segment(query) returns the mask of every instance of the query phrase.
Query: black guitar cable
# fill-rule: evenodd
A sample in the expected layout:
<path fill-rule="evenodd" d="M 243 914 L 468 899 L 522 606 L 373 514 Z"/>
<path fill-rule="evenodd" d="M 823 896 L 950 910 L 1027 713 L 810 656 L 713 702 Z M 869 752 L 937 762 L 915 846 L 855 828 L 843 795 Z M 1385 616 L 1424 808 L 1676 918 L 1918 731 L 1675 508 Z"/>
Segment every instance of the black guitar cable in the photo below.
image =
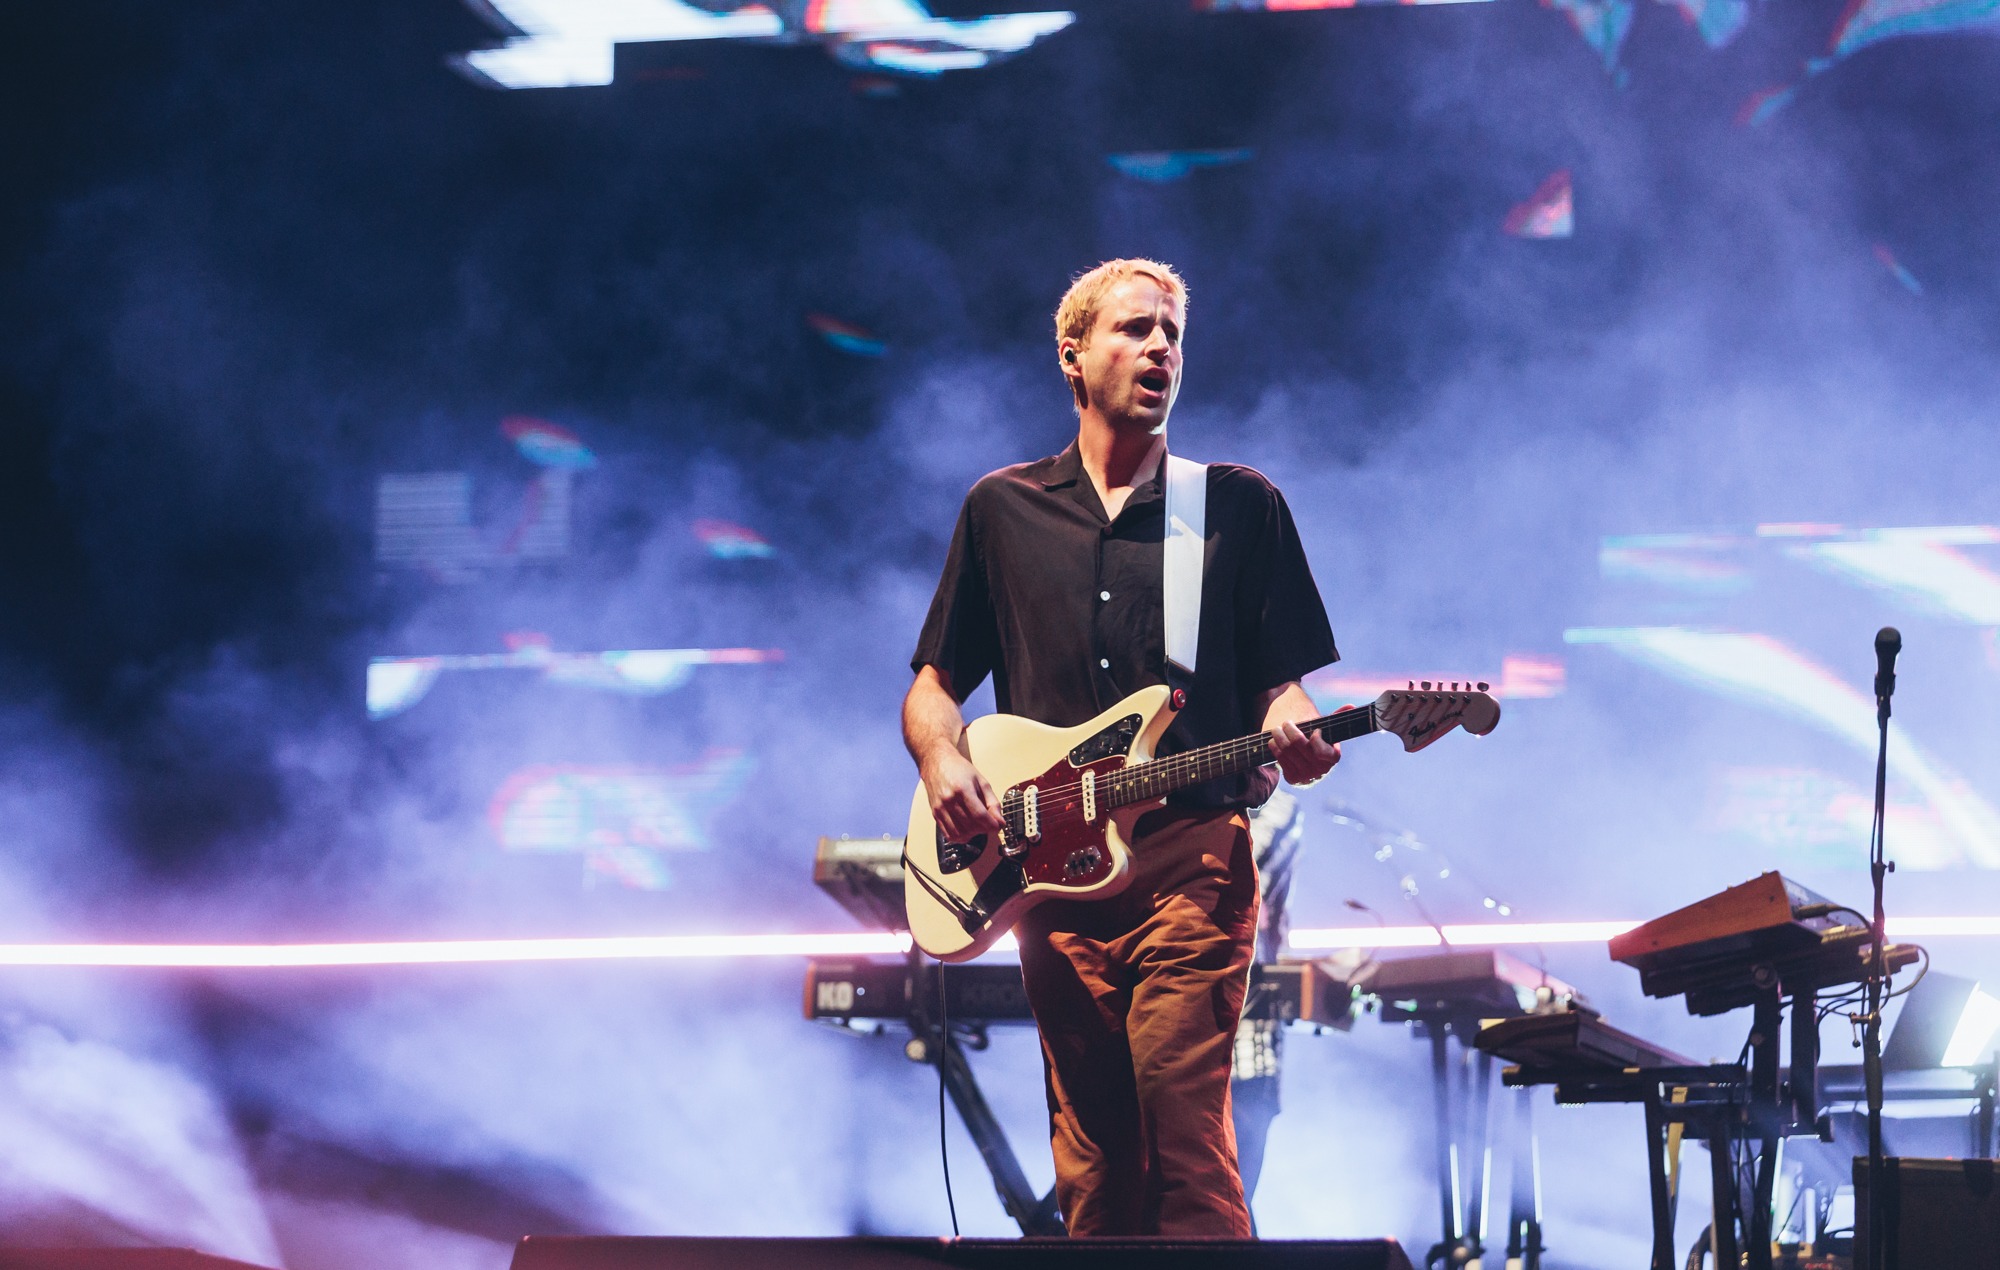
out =
<path fill-rule="evenodd" d="M 949 1033 L 949 1024 L 945 985 L 944 962 L 938 960 L 936 967 L 938 990 L 938 1022 L 933 1059 L 938 1071 L 938 1107 L 940 1154 L 948 1207 L 951 1217 L 954 1238 L 960 1237 L 951 1180 L 947 1139 L 946 1084 L 945 1062 Z M 972 909 L 940 881 L 932 877 L 910 859 L 906 849 L 901 861 L 907 873 L 916 877 L 928 893 L 963 918 Z"/>
<path fill-rule="evenodd" d="M 968 904 L 949 889 L 939 880 L 914 863 L 905 851 L 901 858 L 901 862 L 907 874 L 915 877 L 931 897 L 946 907 L 962 920 L 969 914 L 975 911 L 973 906 Z"/>
<path fill-rule="evenodd" d="M 948 1056 L 949 1023 L 945 984 L 945 963 L 939 960 L 936 964 L 938 991 L 938 1013 L 937 1048 L 934 1058 L 938 1072 L 938 1106 L 940 1153 L 944 1182 L 954 1239 L 961 1237 L 956 1213 L 950 1171 L 947 1139 L 946 1084 L 945 1064 Z"/>

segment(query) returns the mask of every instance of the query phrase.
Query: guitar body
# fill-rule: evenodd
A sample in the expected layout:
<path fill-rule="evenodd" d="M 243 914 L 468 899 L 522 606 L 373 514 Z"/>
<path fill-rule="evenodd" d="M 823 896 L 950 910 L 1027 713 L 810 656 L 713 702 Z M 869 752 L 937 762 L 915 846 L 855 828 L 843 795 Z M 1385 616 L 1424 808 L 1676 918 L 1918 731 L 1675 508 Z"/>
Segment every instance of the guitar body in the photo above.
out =
<path fill-rule="evenodd" d="M 1159 738 L 1173 719 L 1169 689 L 1164 684 L 1140 690 L 1085 724 L 1061 729 L 1009 715 L 987 715 L 973 721 L 962 736 L 961 750 L 996 791 L 1035 790 L 1038 835 L 1016 839 L 987 834 L 966 844 L 947 844 L 935 821 L 922 783 L 915 790 L 905 848 L 905 899 L 912 935 L 919 949 L 944 962 L 962 962 L 982 955 L 1032 906 L 1048 898 L 1107 898 L 1125 889 L 1131 874 L 1130 828 L 1140 815 L 1160 805 L 1159 799 L 1117 808 L 1100 808 L 1086 820 L 1083 782 L 1151 759 Z"/>
<path fill-rule="evenodd" d="M 1131 880 L 1133 825 L 1171 792 L 1270 762 L 1272 737 L 1269 732 L 1212 744 L 1159 760 L 1154 752 L 1175 711 L 1168 686 L 1144 688 L 1080 727 L 1056 728 L 1008 715 L 986 715 L 968 725 L 960 749 L 998 794 L 1006 829 L 962 843 L 948 842 L 933 817 L 926 790 L 920 782 L 913 797 L 904 853 L 906 915 L 916 946 L 942 962 L 966 961 L 985 953 L 1031 906 L 1052 898 L 1101 899 L 1120 893 Z M 1500 709 L 1482 684 L 1433 688 L 1386 691 L 1367 708 L 1348 707 L 1298 726 L 1334 743 L 1381 730 L 1399 736 L 1410 753 L 1427 747 L 1455 728 L 1483 736 L 1497 724 Z"/>

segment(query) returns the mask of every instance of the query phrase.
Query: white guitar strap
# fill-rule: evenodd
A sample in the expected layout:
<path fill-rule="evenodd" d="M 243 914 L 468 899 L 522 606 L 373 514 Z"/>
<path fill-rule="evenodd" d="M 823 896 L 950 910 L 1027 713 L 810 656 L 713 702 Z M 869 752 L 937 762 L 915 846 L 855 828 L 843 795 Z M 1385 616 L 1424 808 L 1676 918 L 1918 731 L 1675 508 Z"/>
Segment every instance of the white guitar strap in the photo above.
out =
<path fill-rule="evenodd" d="M 1170 454 L 1165 457 L 1164 498 L 1165 519 L 1163 597 L 1166 655 L 1168 662 L 1192 679 L 1197 660 L 1204 564 L 1207 466 Z"/>

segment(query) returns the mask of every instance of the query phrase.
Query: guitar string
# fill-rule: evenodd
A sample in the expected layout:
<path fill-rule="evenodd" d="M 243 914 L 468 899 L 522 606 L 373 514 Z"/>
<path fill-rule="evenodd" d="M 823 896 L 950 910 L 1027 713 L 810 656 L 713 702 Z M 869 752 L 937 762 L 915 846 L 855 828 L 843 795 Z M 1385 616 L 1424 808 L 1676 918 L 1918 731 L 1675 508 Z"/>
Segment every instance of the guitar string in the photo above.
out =
<path fill-rule="evenodd" d="M 1273 734 L 1266 732 L 1189 751 L 1106 773 L 1104 784 L 1130 787 L 1155 782 L 1164 777 L 1171 783 L 1178 778 L 1201 772 L 1209 764 L 1220 766 L 1215 776 L 1228 774 L 1228 766 L 1238 760 L 1269 749 Z M 1322 730 L 1334 722 L 1361 722 L 1345 718 L 1354 711 L 1342 711 L 1335 715 L 1325 716 L 1300 725 L 1301 730 Z M 1081 791 L 1081 781 L 1037 789 L 1038 797 L 1060 798 Z M 1379 729 L 1379 724 L 1370 720 L 1370 726 L 1337 739 L 1344 740 Z M 1019 800 L 1020 789 L 1009 790 L 1009 797 Z"/>
<path fill-rule="evenodd" d="M 1117 794 L 1129 794 L 1163 785 L 1176 785 L 1184 778 L 1204 779 L 1229 774 L 1242 760 L 1268 755 L 1273 739 L 1272 734 L 1267 732 L 1237 742 L 1225 743 L 1219 748 L 1205 748 L 1115 771 L 1107 783 L 1114 786 Z M 1320 730 L 1323 725 L 1317 720 L 1301 729 Z"/>
<path fill-rule="evenodd" d="M 1267 753 L 1274 736 L 1268 731 L 1105 773 L 1110 806 L 1123 806 L 1153 796 L 1142 791 L 1163 781 L 1168 787 L 1163 793 L 1197 780 L 1231 774 L 1234 764 L 1263 750 Z M 1386 729 L 1376 704 L 1351 707 L 1299 724 L 1301 732 L 1324 732 L 1338 724 L 1348 725 L 1333 739 L 1338 742 Z M 1002 808 L 1008 834 L 1014 831 L 1014 814 L 1025 800 L 1018 786 L 1002 795 Z M 1043 796 L 1055 802 L 1082 791 L 1082 780 L 1037 790 L 1038 803 Z M 920 879 L 934 897 L 953 900 L 951 907 L 964 911 L 970 907 L 940 882 L 925 876 Z M 1211 763 L 1219 768 L 1210 776 L 1199 775 Z"/>
<path fill-rule="evenodd" d="M 1162 782 L 1169 787 L 1159 792 L 1163 794 L 1192 783 L 1233 773 L 1237 761 L 1268 749 L 1273 735 L 1267 731 L 1105 773 L 1103 784 L 1108 787 L 1107 800 L 1112 806 L 1123 806 L 1157 796 L 1149 788 Z M 1384 729 L 1374 702 L 1366 706 L 1351 707 L 1299 724 L 1302 731 L 1323 731 L 1339 723 L 1367 725 L 1333 739 L 1337 742 Z M 1081 792 L 1081 780 L 1037 789 L 1037 799 L 1058 802 Z M 1019 786 L 1002 795 L 1002 809 L 1007 834 L 1015 831 L 1015 816 L 1023 800 Z M 1209 763 L 1218 769 L 1206 775 L 1201 774 Z"/>
<path fill-rule="evenodd" d="M 1112 771 L 1105 776 L 1104 784 L 1119 787 L 1119 794 L 1127 794 L 1163 779 L 1171 786 L 1181 778 L 1200 773 L 1207 764 L 1216 763 L 1220 769 L 1207 776 L 1196 775 L 1197 781 L 1230 774 L 1234 761 L 1268 750 L 1274 735 L 1268 731 Z M 1326 729 L 1337 723 L 1368 725 L 1336 739 L 1342 741 L 1382 729 L 1373 705 L 1335 712 L 1300 724 L 1301 731 Z M 1055 802 L 1082 791 L 1081 780 L 1037 790 L 1038 802 L 1045 798 Z M 1010 832 L 1013 824 L 1008 802 L 1020 803 L 1021 791 L 1016 787 L 1003 796 L 1003 813 L 1008 813 Z M 1151 796 L 1142 792 L 1119 799 L 1111 804 L 1118 807 Z"/>
<path fill-rule="evenodd" d="M 1119 787 L 1116 792 L 1121 794 L 1140 783 L 1139 777 L 1177 777 L 1200 769 L 1203 764 L 1219 760 L 1225 768 L 1230 761 L 1253 754 L 1260 748 L 1268 749 L 1270 736 L 1266 733 L 1261 746 L 1246 744 L 1255 737 L 1227 743 L 1222 751 L 1201 751 L 1201 757 L 1189 763 L 1187 755 L 1176 755 L 1123 769 L 1113 769 L 1102 774 L 1102 786 Z M 1056 801 L 1081 792 L 1081 780 L 1037 789 L 1037 798 Z M 1023 799 L 1022 790 L 1014 787 L 1003 798 L 1003 810 L 1008 802 L 1018 805 Z M 1120 799 L 1115 801 L 1108 795 L 1106 801 L 1121 805 L 1134 800 Z"/>

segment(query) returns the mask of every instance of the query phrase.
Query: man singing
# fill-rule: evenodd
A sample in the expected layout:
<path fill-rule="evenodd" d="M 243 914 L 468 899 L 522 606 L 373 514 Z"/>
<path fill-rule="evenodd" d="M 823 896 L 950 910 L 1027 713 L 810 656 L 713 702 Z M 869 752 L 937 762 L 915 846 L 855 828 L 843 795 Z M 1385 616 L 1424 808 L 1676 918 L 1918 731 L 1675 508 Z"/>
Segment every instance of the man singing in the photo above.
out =
<path fill-rule="evenodd" d="M 1166 425 L 1180 385 L 1187 287 L 1168 265 L 1133 259 L 1106 262 L 1075 280 L 1056 311 L 1057 354 L 1080 420 L 1076 440 L 1058 455 L 989 473 L 967 495 L 912 665 L 916 676 L 903 707 L 904 735 L 939 825 L 953 842 L 1003 827 L 997 794 L 959 750 L 963 699 L 992 673 L 998 710 L 1062 728 L 1083 723 L 1142 687 L 1172 682 L 1188 699 L 1158 747 L 1160 756 L 1265 730 L 1284 778 L 1299 786 L 1320 779 L 1339 759 L 1338 748 L 1296 726 L 1320 714 L 1298 681 L 1339 655 L 1289 510 L 1279 492 L 1254 469 L 1221 463 L 1208 467 L 1198 644 L 1191 678 L 1168 664 L 1164 614 Z M 1109 899 L 1048 901 L 1027 912 L 1017 929 L 1024 980 L 1042 1038 L 1058 1198 L 1071 1235 L 1250 1236 L 1231 1123 L 1228 1078 L 1257 924 L 1258 892 L 1246 811 L 1270 796 L 1278 776 L 1267 767 L 1183 791 L 1137 821 L 1131 884 Z"/>

